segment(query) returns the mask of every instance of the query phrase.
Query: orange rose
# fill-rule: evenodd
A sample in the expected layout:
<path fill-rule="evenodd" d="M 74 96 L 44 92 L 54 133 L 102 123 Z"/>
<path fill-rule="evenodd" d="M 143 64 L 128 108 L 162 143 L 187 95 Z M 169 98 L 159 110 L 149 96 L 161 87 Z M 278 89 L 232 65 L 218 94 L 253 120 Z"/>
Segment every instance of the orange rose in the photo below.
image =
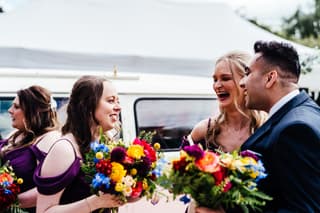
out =
<path fill-rule="evenodd" d="M 218 170 L 219 168 L 219 159 L 218 155 L 212 152 L 206 151 L 201 159 L 197 160 L 195 164 L 201 171 L 212 173 Z"/>

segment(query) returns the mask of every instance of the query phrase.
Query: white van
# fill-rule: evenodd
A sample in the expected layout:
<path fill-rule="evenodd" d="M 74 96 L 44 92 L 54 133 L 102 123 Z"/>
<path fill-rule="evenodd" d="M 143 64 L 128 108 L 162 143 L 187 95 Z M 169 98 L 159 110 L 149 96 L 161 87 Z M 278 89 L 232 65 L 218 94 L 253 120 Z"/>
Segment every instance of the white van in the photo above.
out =
<path fill-rule="evenodd" d="M 115 71 L 109 72 L 58 70 L 30 70 L 22 69 L 0 68 L 0 133 L 4 137 L 12 130 L 10 117 L 7 111 L 18 90 L 33 85 L 40 85 L 50 90 L 58 104 L 58 109 L 67 102 L 73 84 L 81 75 L 98 75 L 103 76 L 111 80 L 116 87 L 118 91 L 122 108 L 121 116 L 122 130 L 122 136 L 125 141 L 129 141 L 138 135 L 140 131 L 144 130 L 151 131 L 156 130 L 157 134 L 154 137 L 154 141 L 160 142 L 164 152 L 170 155 L 170 151 L 177 151 L 180 146 L 182 137 L 188 134 L 194 125 L 201 120 L 217 113 L 218 110 L 217 101 L 212 88 L 212 79 L 202 77 L 169 75 L 138 73 L 123 73 Z M 64 120 L 65 113 L 59 113 L 61 120 Z"/>

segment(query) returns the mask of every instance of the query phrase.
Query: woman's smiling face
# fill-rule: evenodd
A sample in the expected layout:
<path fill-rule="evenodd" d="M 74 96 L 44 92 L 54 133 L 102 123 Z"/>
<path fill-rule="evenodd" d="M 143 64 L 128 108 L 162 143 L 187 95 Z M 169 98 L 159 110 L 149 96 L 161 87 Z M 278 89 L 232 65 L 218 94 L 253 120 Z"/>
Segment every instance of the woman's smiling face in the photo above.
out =
<path fill-rule="evenodd" d="M 215 92 L 217 95 L 220 107 L 221 108 L 227 108 L 234 107 L 234 103 L 236 99 L 238 103 L 238 104 L 242 106 L 243 98 L 243 94 L 242 90 L 239 85 L 239 80 L 240 82 L 241 77 L 238 72 L 235 71 L 236 68 L 237 69 L 234 65 L 232 68 L 235 72 L 231 72 L 229 64 L 225 61 L 220 61 L 216 66 L 213 75 L 213 88 Z"/>
<path fill-rule="evenodd" d="M 119 102 L 119 98 L 117 92 L 115 88 L 110 82 L 106 81 L 102 84 L 104 85 L 102 97 L 101 97 L 97 107 L 95 111 L 95 117 L 98 122 L 102 127 L 104 131 L 110 130 L 110 129 L 114 128 L 117 123 L 118 121 L 119 123 L 119 116 L 121 109 Z"/>

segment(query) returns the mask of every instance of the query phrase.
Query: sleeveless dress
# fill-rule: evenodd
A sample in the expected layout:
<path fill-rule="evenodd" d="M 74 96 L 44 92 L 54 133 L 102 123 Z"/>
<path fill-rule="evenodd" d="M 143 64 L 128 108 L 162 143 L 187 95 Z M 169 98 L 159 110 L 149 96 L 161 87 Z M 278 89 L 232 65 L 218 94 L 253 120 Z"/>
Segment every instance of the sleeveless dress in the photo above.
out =
<path fill-rule="evenodd" d="M 210 132 L 211 122 L 211 118 L 208 118 L 208 121 L 206 134 L 205 138 L 199 141 L 193 141 L 191 137 L 185 137 L 182 139 L 181 148 L 183 148 L 185 146 L 189 146 L 195 144 L 201 144 L 201 145 L 205 151 L 206 150 L 214 151 L 219 148 L 219 146 L 216 142 L 212 143 L 210 143 L 205 139 L 209 136 Z"/>
<path fill-rule="evenodd" d="M 47 154 L 38 149 L 39 148 L 35 145 L 31 145 L 29 146 L 23 147 L 12 150 L 6 153 L 3 158 L 3 162 L 10 161 L 10 164 L 14 170 L 15 173 L 18 178 L 22 178 L 24 183 L 20 185 L 21 193 L 29 190 L 35 187 L 36 186 L 32 178 L 36 167 L 37 165 L 37 161 L 42 161 L 45 157 L 46 155 Z M 8 140 L 6 139 L 4 140 L 0 140 L 0 149 L 1 149 L 6 145 L 8 144 Z M 34 208 L 27 208 L 24 210 L 31 213 L 36 212 Z"/>
<path fill-rule="evenodd" d="M 59 175 L 51 177 L 41 177 L 41 168 L 43 164 L 43 161 L 39 163 L 35 171 L 33 178 L 36 184 L 38 192 L 44 195 L 52 195 L 60 191 L 65 188 L 65 189 L 60 199 L 59 203 L 60 205 L 72 203 L 86 198 L 92 194 L 90 191 L 90 185 L 86 182 L 84 178 L 84 174 L 81 169 L 81 158 L 77 157 L 75 149 L 74 152 L 75 160 L 65 172 Z M 56 142 L 56 143 L 62 140 L 66 140 L 71 143 L 68 139 L 64 138 Z M 110 212 L 106 208 L 103 212 Z M 100 212 L 97 210 L 93 212 Z"/>

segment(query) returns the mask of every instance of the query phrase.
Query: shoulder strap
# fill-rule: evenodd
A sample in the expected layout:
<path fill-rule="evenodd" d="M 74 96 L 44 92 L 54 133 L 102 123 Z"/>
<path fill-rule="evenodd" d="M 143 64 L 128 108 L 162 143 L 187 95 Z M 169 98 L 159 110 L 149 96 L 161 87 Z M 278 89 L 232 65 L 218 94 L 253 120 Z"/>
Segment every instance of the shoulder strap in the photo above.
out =
<path fill-rule="evenodd" d="M 206 133 L 208 137 L 209 133 L 209 132 L 211 124 L 211 116 L 208 120 L 207 129 L 207 133 Z"/>
<path fill-rule="evenodd" d="M 45 137 L 47 133 L 43 134 L 37 138 L 36 139 L 34 143 L 31 145 L 36 145 L 40 142 L 41 142 L 44 137 Z"/>
<path fill-rule="evenodd" d="M 64 140 L 68 142 L 72 146 L 74 153 L 76 159 L 77 157 L 77 155 L 74 147 L 72 141 L 71 143 L 70 139 L 66 138 L 59 138 L 59 139 L 55 141 L 49 149 L 48 152 L 48 154 L 55 145 L 56 144 L 59 142 Z"/>

